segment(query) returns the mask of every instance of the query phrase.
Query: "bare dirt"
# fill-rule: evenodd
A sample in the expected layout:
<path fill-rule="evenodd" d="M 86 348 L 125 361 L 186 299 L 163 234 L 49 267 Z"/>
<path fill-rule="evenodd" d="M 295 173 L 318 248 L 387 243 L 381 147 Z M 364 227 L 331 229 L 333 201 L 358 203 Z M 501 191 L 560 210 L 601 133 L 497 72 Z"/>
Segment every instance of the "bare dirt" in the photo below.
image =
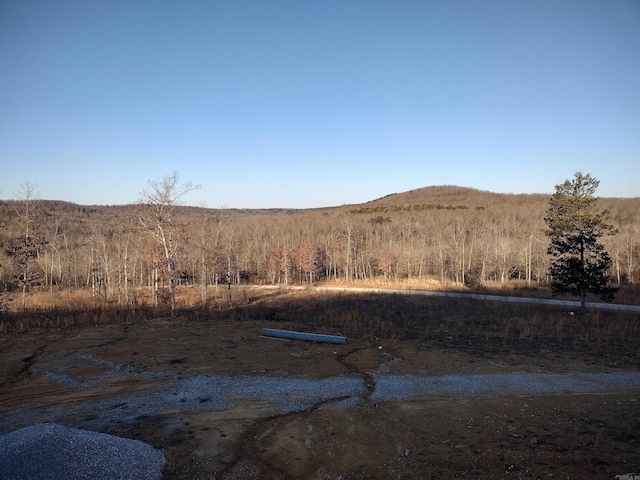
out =
<path fill-rule="evenodd" d="M 163 479 L 385 479 L 432 478 L 613 479 L 616 475 L 640 470 L 640 389 L 634 387 L 546 393 L 487 394 L 440 392 L 394 401 L 375 400 L 376 383 L 383 375 L 414 375 L 428 377 L 518 372 L 531 373 L 613 372 L 638 370 L 627 365 L 619 370 L 590 356 L 558 354 L 542 349 L 540 353 L 489 355 L 446 348 L 430 348 L 418 340 L 350 339 L 346 345 L 271 340 L 260 337 L 262 327 L 289 328 L 287 321 L 261 320 L 212 320 L 186 321 L 159 319 L 143 323 L 98 325 L 0 335 L 0 434 L 44 420 L 140 440 L 164 451 L 167 461 Z M 292 385 L 291 391 L 279 390 L 282 384 Z"/>

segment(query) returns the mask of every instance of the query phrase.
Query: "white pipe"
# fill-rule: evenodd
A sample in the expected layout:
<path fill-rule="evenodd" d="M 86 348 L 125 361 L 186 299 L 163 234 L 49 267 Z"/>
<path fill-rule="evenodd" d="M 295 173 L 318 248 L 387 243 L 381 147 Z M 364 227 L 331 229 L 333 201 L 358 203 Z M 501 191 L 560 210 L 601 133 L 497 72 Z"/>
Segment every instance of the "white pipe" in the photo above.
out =
<path fill-rule="evenodd" d="M 317 334 L 282 330 L 263 328 L 261 335 L 267 337 L 301 340 L 314 342 L 340 344 L 346 344 L 346 337 L 340 336 Z"/>

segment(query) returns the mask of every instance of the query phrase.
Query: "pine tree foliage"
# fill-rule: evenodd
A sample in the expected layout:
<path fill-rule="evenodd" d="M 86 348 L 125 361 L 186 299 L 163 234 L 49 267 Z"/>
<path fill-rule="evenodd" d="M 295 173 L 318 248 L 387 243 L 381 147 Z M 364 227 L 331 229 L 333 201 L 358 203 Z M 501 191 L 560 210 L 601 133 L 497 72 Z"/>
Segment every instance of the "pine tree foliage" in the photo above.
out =
<path fill-rule="evenodd" d="M 617 232 L 607 222 L 609 214 L 607 210 L 597 211 L 597 199 L 594 194 L 600 182 L 590 175 L 577 172 L 572 181 L 567 180 L 562 184 L 556 186 L 556 190 L 550 201 L 545 221 L 548 228 L 545 232 L 551 241 L 547 251 L 552 258 L 550 266 L 552 293 L 556 295 L 567 293 L 580 297 L 584 309 L 587 293 L 594 294 L 606 301 L 612 301 L 617 290 L 609 285 L 608 269 L 612 266 L 612 261 L 603 244 L 598 242 L 603 235 L 612 235 Z"/>

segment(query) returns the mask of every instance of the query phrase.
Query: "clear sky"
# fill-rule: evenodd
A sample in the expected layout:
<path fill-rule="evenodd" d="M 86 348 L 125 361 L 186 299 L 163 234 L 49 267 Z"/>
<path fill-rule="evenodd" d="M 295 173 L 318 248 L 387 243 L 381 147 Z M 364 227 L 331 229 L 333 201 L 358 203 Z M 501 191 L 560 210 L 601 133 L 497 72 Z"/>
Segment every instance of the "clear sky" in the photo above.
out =
<path fill-rule="evenodd" d="M 41 198 L 64 200 L 82 204 L 122 204 L 136 201 L 149 180 L 179 171 L 180 178 L 203 186 L 185 199 L 188 204 L 215 207 L 318 207 L 364 202 L 389 194 L 432 185 L 455 185 L 507 193 L 548 193 L 579 170 L 601 180 L 598 196 L 640 197 L 640 0 L 443 0 L 439 1 L 315 0 L 0 0 L 0 198 L 14 198 L 20 183 L 37 183 Z"/>

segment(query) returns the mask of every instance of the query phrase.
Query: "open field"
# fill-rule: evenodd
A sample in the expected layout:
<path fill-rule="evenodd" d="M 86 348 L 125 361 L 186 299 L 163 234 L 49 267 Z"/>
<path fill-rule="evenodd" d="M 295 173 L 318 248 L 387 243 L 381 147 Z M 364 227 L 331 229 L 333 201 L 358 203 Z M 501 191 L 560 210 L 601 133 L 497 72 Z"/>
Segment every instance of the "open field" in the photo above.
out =
<path fill-rule="evenodd" d="M 99 305 L 73 310 L 52 309 L 30 314 L 4 313 L 5 334 L 0 334 L 0 435 L 32 423 L 47 421 L 138 439 L 164 451 L 168 461 L 163 479 L 224 479 L 523 478 L 605 478 L 640 470 L 640 315 L 636 313 L 592 310 L 583 315 L 558 306 L 517 304 L 465 299 L 353 293 L 267 290 L 241 287 L 213 291 L 207 305 L 183 306 L 174 319 L 146 307 L 133 312 Z M 263 327 L 347 335 L 347 345 L 278 341 L 259 337 Z"/>

